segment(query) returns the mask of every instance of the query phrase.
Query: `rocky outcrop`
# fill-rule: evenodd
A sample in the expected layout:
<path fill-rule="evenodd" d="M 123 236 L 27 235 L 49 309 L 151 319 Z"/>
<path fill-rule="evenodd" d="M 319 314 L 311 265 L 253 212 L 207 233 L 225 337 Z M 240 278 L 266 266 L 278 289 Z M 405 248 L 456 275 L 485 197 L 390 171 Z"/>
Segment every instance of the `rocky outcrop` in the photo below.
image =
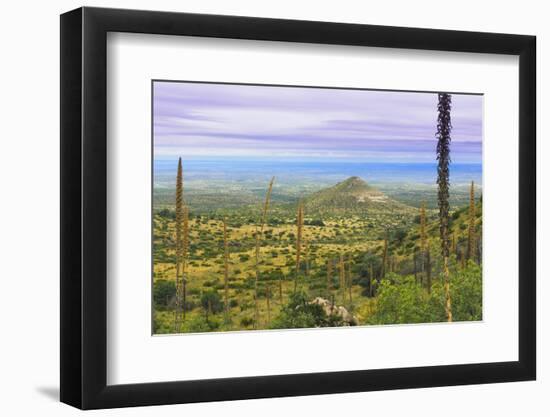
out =
<path fill-rule="evenodd" d="M 351 314 L 345 307 L 341 306 L 334 305 L 328 300 L 321 297 L 316 297 L 310 304 L 320 305 L 324 311 L 327 316 L 334 315 L 340 316 L 344 323 L 349 326 L 354 326 L 358 325 L 358 321 L 356 317 Z"/>

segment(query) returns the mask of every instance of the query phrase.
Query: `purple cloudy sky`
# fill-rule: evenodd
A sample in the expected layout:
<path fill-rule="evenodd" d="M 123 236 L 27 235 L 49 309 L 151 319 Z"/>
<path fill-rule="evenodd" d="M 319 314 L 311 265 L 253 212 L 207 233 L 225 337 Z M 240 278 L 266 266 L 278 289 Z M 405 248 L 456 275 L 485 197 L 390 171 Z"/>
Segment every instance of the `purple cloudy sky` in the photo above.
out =
<path fill-rule="evenodd" d="M 273 158 L 286 159 L 295 158 L 342 159 L 375 162 L 435 162 L 435 133 L 437 113 L 437 94 L 358 90 L 304 88 L 165 82 L 154 82 L 154 145 L 156 158 L 179 156 L 186 158 Z M 481 163 L 482 96 L 453 94 L 452 99 L 452 158 L 454 162 Z"/>

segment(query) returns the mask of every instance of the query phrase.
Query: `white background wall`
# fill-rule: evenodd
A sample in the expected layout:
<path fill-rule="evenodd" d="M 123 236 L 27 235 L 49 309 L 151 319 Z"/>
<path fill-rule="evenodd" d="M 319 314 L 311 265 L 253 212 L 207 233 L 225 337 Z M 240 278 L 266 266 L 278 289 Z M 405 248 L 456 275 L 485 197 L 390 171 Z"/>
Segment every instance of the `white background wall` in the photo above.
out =
<path fill-rule="evenodd" d="M 2 337 L 0 344 L 0 410 L 3 415 L 75 415 L 78 411 L 58 402 L 59 288 L 59 14 L 82 5 L 78 1 L 63 0 L 54 2 L 3 2 L 0 24 L 0 69 L 2 86 L 0 90 L 0 179 L 2 200 L 0 208 L 0 312 Z M 479 1 L 463 0 L 454 2 L 432 1 L 364 1 L 279 0 L 275 1 L 231 0 L 147 1 L 143 0 L 105 1 L 88 0 L 88 6 L 115 7 L 349 22 L 388 25 L 533 34 L 538 37 L 539 237 L 538 257 L 543 261 L 550 248 L 550 221 L 539 213 L 550 210 L 549 191 L 543 192 L 544 180 L 549 180 L 550 168 L 540 166 L 550 155 L 550 148 L 541 140 L 549 130 L 543 127 L 542 117 L 550 99 L 550 88 L 542 73 L 549 73 L 550 29 L 547 22 L 548 12 L 543 1 Z M 359 413 L 363 415 L 451 416 L 514 415 L 545 416 L 549 414 L 550 366 L 548 358 L 550 342 L 550 304 L 543 301 L 550 293 L 550 285 L 545 279 L 550 271 L 548 262 L 540 262 L 538 277 L 538 381 L 534 382 L 292 398 L 100 411 L 93 415 L 123 415 L 156 416 L 189 414 L 239 416 L 315 414 L 321 416 Z"/>

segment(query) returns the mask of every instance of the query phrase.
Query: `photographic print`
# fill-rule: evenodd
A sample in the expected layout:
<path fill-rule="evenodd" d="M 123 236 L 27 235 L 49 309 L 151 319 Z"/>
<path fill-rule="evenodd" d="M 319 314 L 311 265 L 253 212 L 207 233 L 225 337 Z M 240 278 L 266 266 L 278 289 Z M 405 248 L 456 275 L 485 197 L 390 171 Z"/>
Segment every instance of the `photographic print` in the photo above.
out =
<path fill-rule="evenodd" d="M 474 321 L 482 320 L 482 163 L 483 94 L 237 84 L 154 80 L 152 84 L 153 212 L 153 268 L 152 272 L 153 334 L 167 334 Z"/>

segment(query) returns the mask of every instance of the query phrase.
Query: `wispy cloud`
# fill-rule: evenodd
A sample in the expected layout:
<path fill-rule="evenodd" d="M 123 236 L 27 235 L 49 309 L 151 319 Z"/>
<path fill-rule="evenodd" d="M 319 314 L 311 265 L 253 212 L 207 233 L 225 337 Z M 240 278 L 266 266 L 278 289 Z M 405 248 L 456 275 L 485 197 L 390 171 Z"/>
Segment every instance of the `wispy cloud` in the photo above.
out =
<path fill-rule="evenodd" d="M 348 158 L 387 161 L 430 161 L 434 159 L 437 94 L 404 92 L 259 86 L 191 83 L 154 82 L 154 138 L 156 155 L 173 155 L 214 157 L 229 156 L 254 157 Z M 453 95 L 452 124 L 452 146 L 453 160 L 461 162 L 479 162 L 481 158 L 482 114 L 482 96 Z"/>

